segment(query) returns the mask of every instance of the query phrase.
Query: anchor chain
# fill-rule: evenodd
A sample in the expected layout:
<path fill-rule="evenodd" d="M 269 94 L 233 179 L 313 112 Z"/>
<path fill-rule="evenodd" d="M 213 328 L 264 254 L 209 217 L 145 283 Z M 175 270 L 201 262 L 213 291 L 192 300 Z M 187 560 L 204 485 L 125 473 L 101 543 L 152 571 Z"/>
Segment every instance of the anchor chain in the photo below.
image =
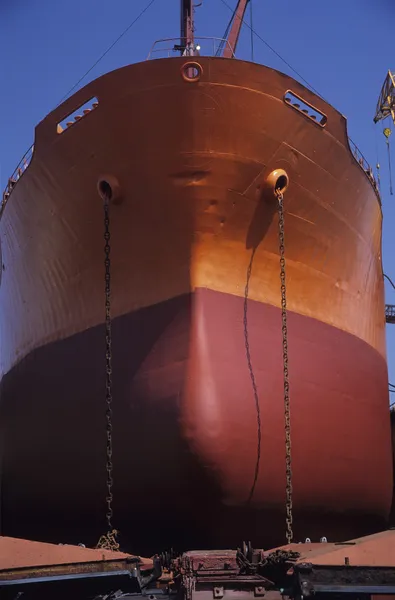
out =
<path fill-rule="evenodd" d="M 283 195 L 279 189 L 276 189 L 276 194 L 278 201 L 279 229 L 280 278 L 281 282 L 281 301 L 282 323 L 283 364 L 284 400 L 285 432 L 286 451 L 285 455 L 286 463 L 286 535 L 287 543 L 292 543 L 293 537 L 293 498 L 292 475 L 291 436 L 290 411 L 289 381 L 288 362 L 288 337 L 287 314 L 287 296 L 286 281 L 285 258 L 284 233 L 284 218 Z"/>
<path fill-rule="evenodd" d="M 113 467 L 112 456 L 113 452 L 112 435 L 113 426 L 112 421 L 112 341 L 111 314 L 111 263 L 110 254 L 111 250 L 110 243 L 110 220 L 109 209 L 110 199 L 107 195 L 104 199 L 104 248 L 105 258 L 104 262 L 105 270 L 105 313 L 106 367 L 106 425 L 107 441 L 106 448 L 107 458 L 106 462 L 107 478 L 107 494 L 106 498 L 107 508 L 106 517 L 108 530 L 106 534 L 101 536 L 96 547 L 115 551 L 119 550 L 119 544 L 116 539 L 118 532 L 112 525 L 113 511 L 112 505 L 113 499 Z"/>

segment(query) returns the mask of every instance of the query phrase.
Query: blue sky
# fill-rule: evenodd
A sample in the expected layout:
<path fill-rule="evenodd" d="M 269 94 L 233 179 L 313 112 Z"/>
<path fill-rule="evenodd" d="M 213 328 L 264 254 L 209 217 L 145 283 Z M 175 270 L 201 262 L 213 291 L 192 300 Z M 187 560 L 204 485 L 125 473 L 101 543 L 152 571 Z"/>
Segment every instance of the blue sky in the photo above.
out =
<path fill-rule="evenodd" d="M 378 96 L 387 70 L 395 67 L 393 44 L 393 27 L 395 12 L 394 0 L 333 0 L 329 2 L 282 0 L 253 0 L 254 29 L 325 98 L 347 117 L 349 134 L 372 166 L 376 165 L 378 153 L 381 171 L 384 224 L 383 251 L 385 272 L 395 280 L 395 235 L 395 196 L 390 196 L 386 149 L 381 126 L 373 126 L 372 118 Z M 2 188 L 21 157 L 32 142 L 35 126 L 61 99 L 147 4 L 148 0 L 71 0 L 64 2 L 49 0 L 0 0 L 0 90 L 0 183 Z M 152 43 L 159 38 L 177 36 L 179 27 L 179 0 L 156 0 L 153 6 L 90 73 L 80 86 L 108 71 L 146 58 Z M 203 5 L 196 10 L 197 35 L 222 37 L 231 12 L 220 0 L 203 0 Z M 254 60 L 281 70 L 292 76 L 296 74 L 256 37 L 254 43 Z M 390 379 L 395 384 L 395 326 L 386 328 Z M 251 59 L 250 30 L 242 32 L 238 53 L 238 58 Z M 386 302 L 395 304 L 395 293 L 386 281 Z M 225 0 L 232 7 L 236 0 Z M 395 166 L 395 144 L 393 154 Z"/>

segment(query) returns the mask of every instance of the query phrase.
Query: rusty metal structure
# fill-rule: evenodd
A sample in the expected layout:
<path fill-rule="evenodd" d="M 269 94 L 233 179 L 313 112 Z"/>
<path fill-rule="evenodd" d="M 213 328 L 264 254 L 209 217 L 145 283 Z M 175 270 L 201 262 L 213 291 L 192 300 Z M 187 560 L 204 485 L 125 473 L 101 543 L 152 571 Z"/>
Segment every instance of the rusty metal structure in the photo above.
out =
<path fill-rule="evenodd" d="M 379 190 L 371 168 L 348 136 L 345 117 L 321 98 L 290 77 L 268 67 L 235 59 L 237 43 L 248 1 L 239 0 L 224 40 L 195 37 L 192 0 L 181 0 L 181 38 L 155 43 L 147 61 L 113 71 L 88 84 L 60 105 L 36 126 L 34 144 L 10 178 L 0 206 L 1 274 L 0 313 L 1 356 L 1 534 L 11 537 L 94 546 L 100 537 L 99 550 L 52 546 L 33 549 L 33 563 L 26 558 L 30 542 L 19 542 L 20 563 L 0 561 L 0 590 L 10 598 L 66 595 L 65 582 L 79 580 L 79 597 L 116 598 L 175 596 L 188 599 L 246 595 L 304 597 L 316 593 L 380 594 L 394 592 L 393 531 L 359 539 L 387 527 L 393 494 L 392 455 L 384 324 L 393 318 L 393 306 L 385 310 L 381 247 L 382 214 Z M 150 556 L 171 544 L 181 552 L 139 562 L 134 553 Z M 16 541 L 0 537 L 0 550 L 5 558 Z M 241 539 L 252 540 L 237 551 L 219 552 L 218 547 L 236 548 Z M 107 554 L 120 546 L 134 555 Z M 308 537 L 321 543 L 292 544 Z M 355 540 L 344 545 L 324 540 Z"/>
<path fill-rule="evenodd" d="M 121 589 L 128 591 L 140 591 L 142 586 L 150 581 L 154 572 L 152 560 L 144 559 L 119 552 L 89 549 L 78 546 L 56 545 L 4 537 L 0 537 L 0 597 L 4 600 L 19 598 L 29 599 L 64 598 L 103 598 Z M 139 578 L 137 584 L 137 572 Z"/>
<path fill-rule="evenodd" d="M 374 119 L 374 122 L 377 123 L 389 119 L 395 126 L 395 83 L 394 74 L 389 70 L 384 81 L 377 103 Z M 389 139 L 391 134 L 391 128 L 385 128 L 383 123 L 383 132 L 386 139 L 388 155 L 390 188 L 390 194 L 393 195 L 392 178 L 392 170 Z M 395 482 L 395 405 L 390 403 L 391 413 L 391 428 L 393 455 L 393 478 Z M 395 305 L 386 304 L 385 309 L 386 324 L 395 324 Z M 394 485 L 393 499 L 390 520 L 391 525 L 395 525 L 395 487 Z M 393 281 L 385 274 L 384 276 L 394 289 L 395 287 Z M 394 391 L 394 387 L 390 385 L 390 394 Z"/>
<path fill-rule="evenodd" d="M 376 110 L 374 118 L 374 122 L 376 123 L 388 117 L 391 117 L 395 124 L 395 81 L 394 74 L 389 70 L 384 81 L 377 104 Z"/>
<path fill-rule="evenodd" d="M 319 543 L 308 540 L 301 544 L 292 544 L 266 551 L 253 549 L 251 544 L 243 544 L 238 550 L 190 551 L 179 556 L 165 553 L 147 560 L 117 552 L 107 552 L 23 541 L 0 537 L 0 557 L 7 557 L 0 563 L 0 595 L 3 600 L 14 600 L 21 597 L 27 600 L 43 600 L 55 598 L 78 598 L 82 600 L 116 600 L 179 600 L 236 599 L 250 597 L 277 600 L 284 598 L 361 598 L 392 597 L 395 593 L 395 530 L 341 543 L 331 543 L 323 538 Z"/>
<path fill-rule="evenodd" d="M 235 58 L 234 50 L 237 46 L 241 30 L 241 26 L 248 2 L 250 0 L 238 0 L 238 2 L 232 18 L 231 25 L 228 38 L 229 44 L 224 48 L 223 55 L 226 58 Z"/>
<path fill-rule="evenodd" d="M 395 323 L 395 305 L 389 305 L 387 304 L 385 308 L 386 323 L 393 324 Z"/>

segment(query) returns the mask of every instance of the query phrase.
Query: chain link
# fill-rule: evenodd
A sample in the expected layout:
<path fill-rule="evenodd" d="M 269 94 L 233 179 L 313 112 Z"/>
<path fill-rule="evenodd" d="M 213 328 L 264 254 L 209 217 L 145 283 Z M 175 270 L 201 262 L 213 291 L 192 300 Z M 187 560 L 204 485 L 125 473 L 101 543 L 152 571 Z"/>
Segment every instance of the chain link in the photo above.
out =
<path fill-rule="evenodd" d="M 97 547 L 104 549 L 115 550 L 119 550 L 119 545 L 116 539 L 118 531 L 112 527 L 113 510 L 112 506 L 113 498 L 113 467 L 112 456 L 113 452 L 112 435 L 113 426 L 112 423 L 112 344 L 111 311 L 111 265 L 110 254 L 111 250 L 110 243 L 110 231 L 109 198 L 104 198 L 104 248 L 105 258 L 104 262 L 105 268 L 105 329 L 106 333 L 105 337 L 106 343 L 106 424 L 107 442 L 106 446 L 107 458 L 106 462 L 107 478 L 107 494 L 106 498 L 107 508 L 106 515 L 108 532 L 100 538 Z"/>
<path fill-rule="evenodd" d="M 118 532 L 115 528 L 100 537 L 99 541 L 96 547 L 98 549 L 114 551 L 118 551 L 120 547 L 118 543 L 116 537 L 117 539 Z"/>
<path fill-rule="evenodd" d="M 289 385 L 288 360 L 288 342 L 286 282 L 285 259 L 284 232 L 284 218 L 283 195 L 278 188 L 276 194 L 278 201 L 279 227 L 279 243 L 280 265 L 281 295 L 282 326 L 283 350 L 283 369 L 284 391 L 284 403 L 285 423 L 286 459 L 286 535 L 287 543 L 292 543 L 293 537 L 293 502 L 292 497 L 293 493 L 292 480 L 291 439 L 290 408 Z"/>

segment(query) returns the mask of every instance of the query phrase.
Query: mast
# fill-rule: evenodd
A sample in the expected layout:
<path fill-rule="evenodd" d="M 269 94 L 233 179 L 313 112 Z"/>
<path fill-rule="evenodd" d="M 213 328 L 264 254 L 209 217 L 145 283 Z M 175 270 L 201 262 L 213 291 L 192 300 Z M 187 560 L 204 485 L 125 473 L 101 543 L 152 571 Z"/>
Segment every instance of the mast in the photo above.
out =
<path fill-rule="evenodd" d="M 180 0 L 181 4 L 181 22 L 180 45 L 180 49 L 183 54 L 193 54 L 194 42 L 194 29 L 193 6 L 193 0 Z"/>
<path fill-rule="evenodd" d="M 238 0 L 237 6 L 231 20 L 232 24 L 231 29 L 227 37 L 227 43 L 223 52 L 223 58 L 234 58 L 238 41 L 246 10 L 249 0 Z"/>

